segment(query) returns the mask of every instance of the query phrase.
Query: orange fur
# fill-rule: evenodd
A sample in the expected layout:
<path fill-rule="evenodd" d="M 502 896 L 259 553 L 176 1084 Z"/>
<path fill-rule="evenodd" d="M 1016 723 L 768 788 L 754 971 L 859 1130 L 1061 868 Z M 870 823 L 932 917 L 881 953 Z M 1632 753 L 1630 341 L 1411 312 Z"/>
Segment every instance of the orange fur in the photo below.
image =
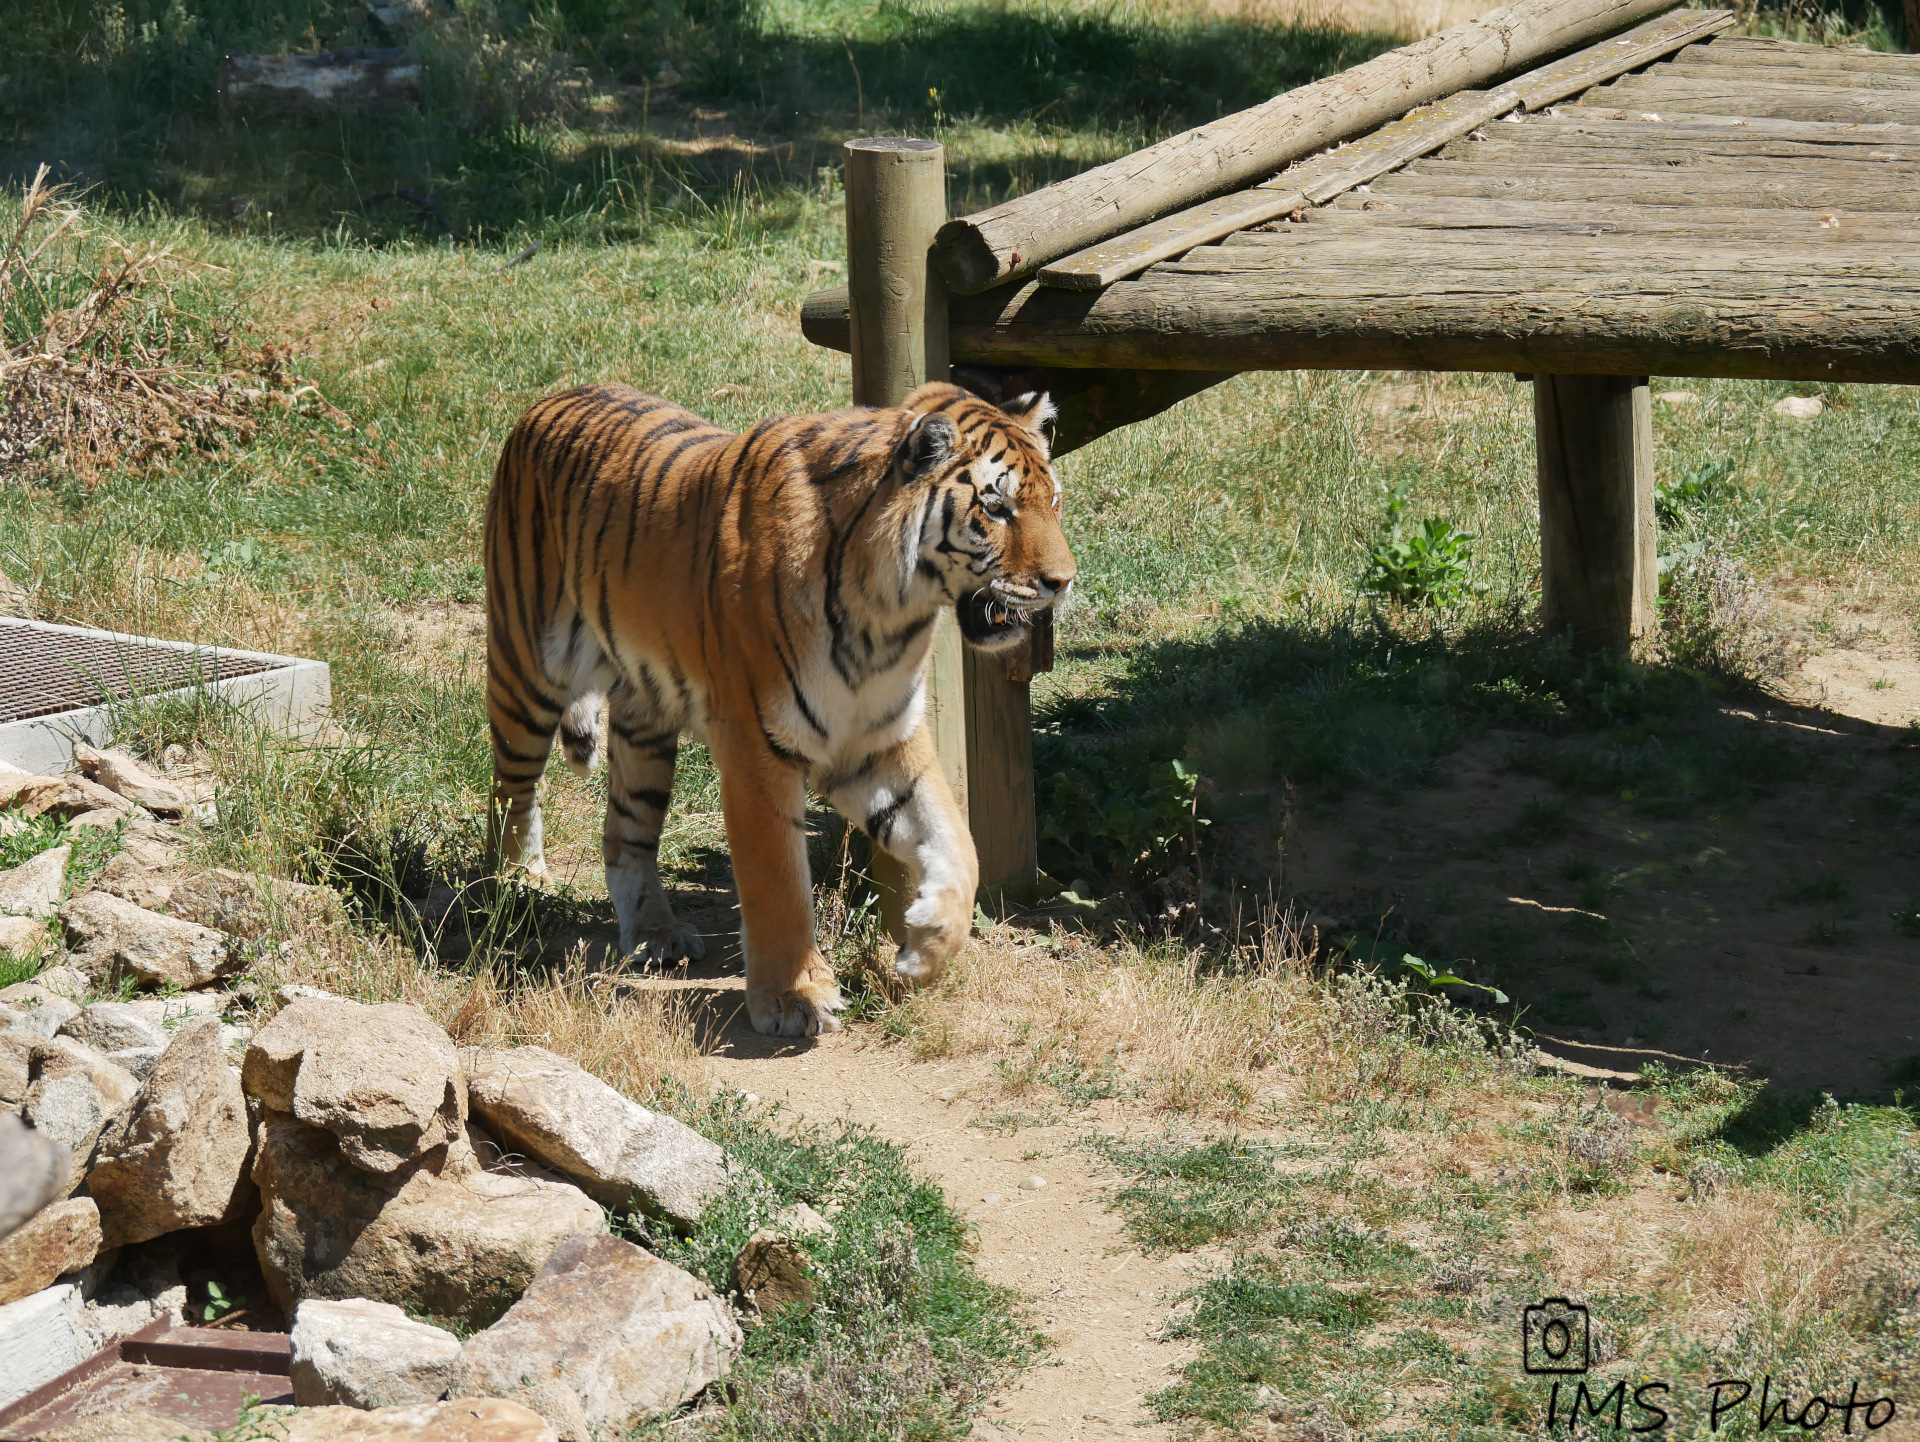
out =
<path fill-rule="evenodd" d="M 963 637 L 988 650 L 1016 644 L 1030 615 L 1060 602 L 1074 576 L 1043 432 L 1053 410 L 1044 397 L 1025 396 L 1002 409 L 948 384 L 920 388 L 899 408 L 773 419 L 739 435 L 628 387 L 593 386 L 542 399 L 514 427 L 496 471 L 486 522 L 489 716 L 496 759 L 491 839 L 497 862 L 543 871 L 537 791 L 556 732 L 571 763 L 585 771 L 606 751 L 610 795 L 602 846 L 625 953 L 655 962 L 701 955 L 701 938 L 674 921 L 654 865 L 681 732 L 705 739 L 721 772 L 723 807 L 742 911 L 749 1013 L 758 1030 L 791 1036 L 832 1029 L 840 993 L 815 944 L 803 816 L 808 783 L 907 865 L 915 889 L 895 970 L 916 982 L 934 978 L 968 935 L 978 870 L 966 823 L 945 783 L 924 724 L 926 672 L 938 609 L 958 602 Z"/>

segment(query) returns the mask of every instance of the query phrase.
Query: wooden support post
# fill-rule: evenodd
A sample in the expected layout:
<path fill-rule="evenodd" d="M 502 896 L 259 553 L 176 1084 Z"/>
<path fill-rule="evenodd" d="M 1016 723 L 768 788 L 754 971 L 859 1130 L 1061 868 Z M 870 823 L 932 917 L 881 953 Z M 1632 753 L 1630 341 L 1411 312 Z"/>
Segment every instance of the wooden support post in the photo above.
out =
<path fill-rule="evenodd" d="M 1570 631 L 1576 647 L 1628 655 L 1635 640 L 1653 630 L 1657 580 L 1651 404 L 1646 377 L 1540 374 L 1534 377 L 1537 456 L 1541 529 L 1544 627 L 1550 635 Z"/>
<path fill-rule="evenodd" d="M 863 406 L 896 406 L 921 383 L 949 378 L 946 293 L 943 283 L 928 261 L 934 235 L 946 219 L 944 152 L 940 143 L 918 139 L 863 138 L 845 144 L 845 176 L 853 400 Z M 963 811 L 969 806 L 962 645 L 953 612 L 944 611 L 937 627 L 929 685 L 928 723 L 948 781 Z M 876 847 L 870 862 L 885 922 L 895 940 L 904 940 L 906 868 Z"/>
<path fill-rule="evenodd" d="M 978 854 L 982 891 L 995 890 L 1015 900 L 1028 900 L 1037 874 L 1037 833 L 1030 698 L 1031 642 L 1008 653 L 994 655 L 968 651 L 964 656 L 970 827 Z"/>

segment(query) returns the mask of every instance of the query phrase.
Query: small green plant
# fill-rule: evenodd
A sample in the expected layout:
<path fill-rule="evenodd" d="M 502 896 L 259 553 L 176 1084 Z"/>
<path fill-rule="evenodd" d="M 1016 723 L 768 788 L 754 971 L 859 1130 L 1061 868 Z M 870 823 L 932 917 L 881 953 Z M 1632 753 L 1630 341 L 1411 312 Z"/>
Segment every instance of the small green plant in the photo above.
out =
<path fill-rule="evenodd" d="M 1844 875 L 1828 872 L 1798 881 L 1789 888 L 1786 894 L 1789 901 L 1799 904 L 1841 903 L 1851 897 L 1851 882 Z"/>
<path fill-rule="evenodd" d="M 1198 813 L 1198 773 L 1177 759 L 1144 766 L 1116 783 L 1083 770 L 1064 771 L 1045 784 L 1039 837 L 1044 868 L 1053 876 L 1072 879 L 1068 890 L 1077 899 L 1130 891 L 1167 876 L 1183 863 L 1197 860 L 1200 830 L 1210 823 Z"/>
<path fill-rule="evenodd" d="M 1411 954 L 1405 954 L 1401 959 L 1401 967 L 1417 976 L 1425 986 L 1427 994 L 1446 999 L 1446 993 L 1441 989 L 1449 986 L 1462 987 L 1486 993 L 1496 1004 L 1504 1005 L 1509 1003 L 1508 995 L 1496 987 L 1467 980 L 1450 970 L 1438 971 L 1430 964 Z"/>
<path fill-rule="evenodd" d="M 1895 930 L 1903 935 L 1911 937 L 1920 937 L 1920 896 L 1915 896 L 1904 906 L 1890 914 Z"/>
<path fill-rule="evenodd" d="M 1406 518 L 1411 483 L 1403 480 L 1389 491 L 1381 536 L 1367 547 L 1368 566 L 1361 580 L 1362 589 L 1411 605 L 1425 604 L 1438 608 L 1453 605 L 1479 588 L 1469 577 L 1475 534 L 1460 531 L 1444 518 L 1430 517 L 1411 528 Z"/>
<path fill-rule="evenodd" d="M 200 1308 L 202 1322 L 213 1323 L 245 1307 L 248 1300 L 244 1294 L 231 1294 L 217 1279 L 207 1282 L 208 1301 Z"/>
<path fill-rule="evenodd" d="M 1677 522 L 1689 509 L 1737 489 L 1727 485 L 1736 468 L 1736 463 L 1730 457 L 1705 462 L 1677 480 L 1656 483 L 1655 496 L 1658 520 L 1669 523 Z"/>

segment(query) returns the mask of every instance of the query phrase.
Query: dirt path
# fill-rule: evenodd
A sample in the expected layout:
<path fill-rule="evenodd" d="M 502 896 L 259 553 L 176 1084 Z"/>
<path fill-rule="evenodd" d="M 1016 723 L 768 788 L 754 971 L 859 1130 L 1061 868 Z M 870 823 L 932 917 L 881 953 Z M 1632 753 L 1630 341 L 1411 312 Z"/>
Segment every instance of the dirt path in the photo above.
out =
<path fill-rule="evenodd" d="M 1056 1439 L 1167 1438 L 1174 1429 L 1153 1423 L 1141 1404 L 1146 1395 L 1170 1384 L 1192 1350 L 1155 1337 L 1172 1299 L 1208 1261 L 1198 1254 L 1149 1259 L 1126 1239 L 1121 1218 L 1101 1201 L 1111 1177 L 1097 1176 L 1095 1159 L 1075 1143 L 1092 1133 L 1152 1125 L 1129 1114 L 1124 1103 L 1104 1102 L 1047 1126 L 1006 1126 L 989 1063 L 969 1061 L 919 1063 L 858 1027 L 809 1044 L 757 1036 L 743 1018 L 743 981 L 732 962 L 694 967 L 686 978 L 636 979 L 641 987 L 698 990 L 711 1015 L 732 1017 L 716 1040 L 711 1072 L 716 1080 L 813 1121 L 849 1121 L 905 1146 L 918 1172 L 939 1183 L 956 1209 L 979 1230 L 978 1264 L 984 1276 L 1031 1299 L 1033 1321 L 1054 1343 L 1040 1364 L 991 1400 L 973 1435 Z"/>

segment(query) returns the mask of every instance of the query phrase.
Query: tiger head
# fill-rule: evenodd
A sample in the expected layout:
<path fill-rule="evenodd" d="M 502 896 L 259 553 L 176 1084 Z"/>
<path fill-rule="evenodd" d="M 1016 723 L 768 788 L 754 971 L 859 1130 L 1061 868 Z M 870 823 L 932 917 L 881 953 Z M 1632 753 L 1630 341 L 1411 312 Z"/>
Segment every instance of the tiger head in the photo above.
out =
<path fill-rule="evenodd" d="M 937 578 L 955 608 L 964 640 L 984 652 L 1008 649 L 1023 637 L 1036 614 L 1060 606 L 1076 576 L 1076 564 L 1060 524 L 1061 488 L 1049 462 L 1055 407 L 1045 394 L 1029 393 L 997 405 L 950 384 L 929 384 L 909 395 L 904 406 L 914 417 L 900 446 L 909 486 L 927 486 L 929 502 L 921 512 L 918 568 Z"/>

